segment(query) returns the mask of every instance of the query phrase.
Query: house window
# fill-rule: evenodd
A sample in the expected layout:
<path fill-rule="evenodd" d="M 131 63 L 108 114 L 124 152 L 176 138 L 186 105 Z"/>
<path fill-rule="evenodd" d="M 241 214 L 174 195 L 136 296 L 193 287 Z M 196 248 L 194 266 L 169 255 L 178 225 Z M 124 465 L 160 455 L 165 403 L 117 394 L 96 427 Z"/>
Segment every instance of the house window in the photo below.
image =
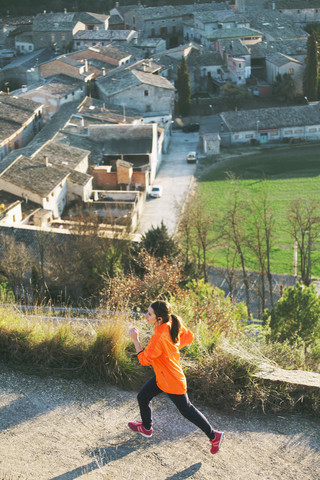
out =
<path fill-rule="evenodd" d="M 289 74 L 292 75 L 294 74 L 294 69 L 292 68 L 289 69 Z"/>
<path fill-rule="evenodd" d="M 151 31 L 151 36 L 155 36 L 155 28 L 152 28 Z"/>
<path fill-rule="evenodd" d="M 160 30 L 160 34 L 163 35 L 167 35 L 167 27 L 161 27 Z"/>
<path fill-rule="evenodd" d="M 52 191 L 51 196 L 54 197 L 54 192 L 53 193 Z"/>
<path fill-rule="evenodd" d="M 30 52 L 32 50 L 32 46 L 30 44 L 29 48 Z"/>
<path fill-rule="evenodd" d="M 14 149 L 19 149 L 19 143 L 20 142 L 16 141 L 14 143 Z"/>
<path fill-rule="evenodd" d="M 133 21 L 133 25 L 135 25 L 135 14 L 132 19 Z"/>
<path fill-rule="evenodd" d="M 13 220 L 14 224 L 16 221 L 16 217 L 17 216 L 13 215 Z"/>
<path fill-rule="evenodd" d="M 80 40 L 79 42 L 78 40 L 76 43 L 77 46 L 80 46 L 81 44 Z"/>
<path fill-rule="evenodd" d="M 315 128 L 309 128 L 309 132 L 312 133 L 314 133 L 318 130 Z"/>
<path fill-rule="evenodd" d="M 302 129 L 297 129 L 296 128 L 295 133 L 302 133 Z"/>
<path fill-rule="evenodd" d="M 252 134 L 247 134 L 246 133 L 245 138 L 253 138 L 254 135 Z"/>
<path fill-rule="evenodd" d="M 172 26 L 172 33 L 175 34 L 176 32 L 176 26 L 174 26 L 176 25 Z"/>
<path fill-rule="evenodd" d="M 66 38 L 65 34 L 61 34 L 61 40 L 63 40 L 63 42 Z"/>
<path fill-rule="evenodd" d="M 149 91 L 148 90 L 144 90 L 144 96 L 149 96 Z"/>
<path fill-rule="evenodd" d="M 283 133 L 286 135 L 288 135 L 292 134 L 292 130 L 287 130 Z"/>

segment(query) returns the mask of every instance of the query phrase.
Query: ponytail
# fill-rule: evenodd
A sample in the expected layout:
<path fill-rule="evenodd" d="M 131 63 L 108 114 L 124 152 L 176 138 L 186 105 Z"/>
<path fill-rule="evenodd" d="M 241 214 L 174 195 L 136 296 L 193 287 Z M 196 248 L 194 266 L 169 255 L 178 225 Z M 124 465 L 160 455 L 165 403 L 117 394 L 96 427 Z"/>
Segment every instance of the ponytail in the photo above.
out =
<path fill-rule="evenodd" d="M 178 342 L 181 328 L 181 322 L 180 318 L 176 315 L 172 313 L 171 304 L 165 301 L 156 301 L 151 304 L 151 308 L 152 308 L 156 316 L 162 319 L 163 323 L 167 323 L 171 318 L 171 323 L 170 334 L 172 342 L 175 344 Z"/>
<path fill-rule="evenodd" d="M 179 317 L 173 314 L 171 314 L 172 323 L 170 331 L 170 335 L 173 342 L 175 344 L 178 342 L 179 338 L 180 331 L 181 327 L 181 322 Z"/>

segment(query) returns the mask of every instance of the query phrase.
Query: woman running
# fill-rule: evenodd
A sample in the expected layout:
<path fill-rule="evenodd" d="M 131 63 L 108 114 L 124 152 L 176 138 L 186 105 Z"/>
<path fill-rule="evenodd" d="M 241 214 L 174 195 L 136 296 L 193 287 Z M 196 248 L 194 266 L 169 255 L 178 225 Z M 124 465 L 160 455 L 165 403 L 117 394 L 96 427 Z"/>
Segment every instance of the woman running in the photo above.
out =
<path fill-rule="evenodd" d="M 150 306 L 146 315 L 146 319 L 149 324 L 154 326 L 154 333 L 145 349 L 143 351 L 136 328 L 130 329 L 129 334 L 134 343 L 140 365 L 148 366 L 152 364 L 155 374 L 142 388 L 137 397 L 140 410 L 141 422 L 130 422 L 128 425 L 130 429 L 148 438 L 152 436 L 152 418 L 151 399 L 162 392 L 166 392 L 183 416 L 200 428 L 209 438 L 211 445 L 211 454 L 218 453 L 223 437 L 223 432 L 215 431 L 201 412 L 195 408 L 188 398 L 186 382 L 186 378 L 180 364 L 180 349 L 194 340 L 194 334 L 182 325 L 180 318 L 172 313 L 171 305 L 165 301 L 155 301 Z"/>

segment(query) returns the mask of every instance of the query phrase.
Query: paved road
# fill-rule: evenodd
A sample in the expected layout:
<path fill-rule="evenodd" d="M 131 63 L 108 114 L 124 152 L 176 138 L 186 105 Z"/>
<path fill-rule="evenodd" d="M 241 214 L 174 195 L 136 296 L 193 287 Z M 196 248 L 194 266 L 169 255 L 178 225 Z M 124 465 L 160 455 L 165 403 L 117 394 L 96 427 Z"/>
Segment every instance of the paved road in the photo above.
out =
<path fill-rule="evenodd" d="M 143 234 L 149 230 L 153 225 L 155 227 L 160 225 L 162 221 L 167 227 L 169 234 L 172 235 L 175 231 L 178 219 L 178 212 L 175 207 L 177 203 L 181 205 L 187 194 L 196 168 L 196 164 L 188 164 L 186 161 L 186 156 L 189 151 L 198 150 L 199 137 L 199 133 L 184 133 L 179 130 L 173 131 L 169 152 L 163 156 L 163 160 L 154 183 L 163 186 L 163 193 L 162 197 L 157 199 L 151 198 L 147 199 L 137 230 L 137 234 Z"/>

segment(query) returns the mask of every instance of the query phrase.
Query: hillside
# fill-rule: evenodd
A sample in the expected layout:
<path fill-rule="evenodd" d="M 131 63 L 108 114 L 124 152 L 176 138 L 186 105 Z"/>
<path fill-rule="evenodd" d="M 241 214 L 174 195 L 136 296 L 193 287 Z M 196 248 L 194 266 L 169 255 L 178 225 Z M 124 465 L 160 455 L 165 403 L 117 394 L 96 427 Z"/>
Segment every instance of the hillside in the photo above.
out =
<path fill-rule="evenodd" d="M 216 477 L 231 480 L 279 479 L 284 480 L 314 480 L 320 477 L 320 420 L 312 417 L 281 414 L 281 416 L 250 413 L 224 413 L 203 407 L 200 408 L 217 427 L 225 431 L 225 439 L 220 452 L 214 456 L 210 455 L 207 441 L 203 434 L 178 415 L 174 407 L 163 394 L 154 401 L 154 436 L 150 440 L 130 433 L 127 428 L 127 421 L 138 419 L 136 394 L 105 385 L 86 385 L 80 381 L 68 381 L 51 377 L 45 378 L 34 377 L 15 372 L 0 363 L 0 405 L 1 409 L 0 426 L 0 478 L 7 480 L 21 480 L 122 479 L 182 480 L 186 479 L 211 480 Z"/>

